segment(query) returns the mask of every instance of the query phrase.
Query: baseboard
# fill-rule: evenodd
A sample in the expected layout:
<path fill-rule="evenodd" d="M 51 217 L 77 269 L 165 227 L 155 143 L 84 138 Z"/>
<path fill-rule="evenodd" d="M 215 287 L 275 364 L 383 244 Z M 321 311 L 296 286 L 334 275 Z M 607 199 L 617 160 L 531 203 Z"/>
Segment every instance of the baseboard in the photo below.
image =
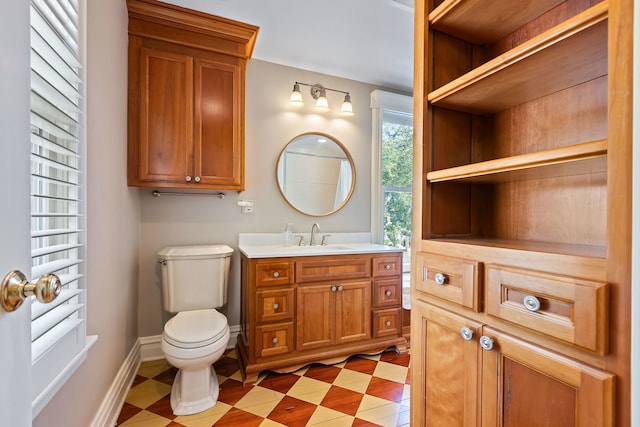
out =
<path fill-rule="evenodd" d="M 93 427 L 100 427 L 115 426 L 119 415 L 129 390 L 141 363 L 140 352 L 140 340 L 137 339 L 117 374 L 90 425 Z"/>
<path fill-rule="evenodd" d="M 140 337 L 134 344 L 118 373 L 91 423 L 91 427 L 106 427 L 116 425 L 118 417 L 134 378 L 142 362 L 164 359 L 161 349 L 161 335 L 156 336 Z M 234 348 L 237 340 L 237 336 L 241 329 L 239 325 L 230 326 L 230 339 L 227 348 L 229 349 Z"/>

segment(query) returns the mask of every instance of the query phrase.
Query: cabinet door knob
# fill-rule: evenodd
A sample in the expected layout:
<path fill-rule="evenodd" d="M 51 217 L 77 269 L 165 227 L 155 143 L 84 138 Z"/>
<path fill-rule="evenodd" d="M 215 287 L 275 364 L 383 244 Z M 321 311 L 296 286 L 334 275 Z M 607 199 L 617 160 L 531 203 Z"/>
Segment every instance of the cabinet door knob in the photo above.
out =
<path fill-rule="evenodd" d="M 436 273 L 434 276 L 434 280 L 438 285 L 442 285 L 444 284 L 446 280 L 446 276 L 442 273 Z"/>
<path fill-rule="evenodd" d="M 337 290 L 337 287 L 334 285 L 331 286 L 331 291 L 334 292 L 338 291 Z"/>
<path fill-rule="evenodd" d="M 273 305 L 273 309 L 276 310 L 279 308 L 279 304 L 278 303 L 274 303 Z"/>
<path fill-rule="evenodd" d="M 467 341 L 470 341 L 473 337 L 474 332 L 469 328 L 467 327 L 463 327 L 460 332 L 463 339 Z"/>
<path fill-rule="evenodd" d="M 185 178 L 186 182 L 191 182 L 192 178 L 191 176 L 186 176 Z"/>
<path fill-rule="evenodd" d="M 390 290 L 386 290 L 385 292 L 385 296 L 387 296 L 388 297 L 392 295 L 392 292 Z"/>
<path fill-rule="evenodd" d="M 388 320 L 385 322 L 385 323 L 387 327 L 391 326 L 392 324 L 392 322 Z"/>
<path fill-rule="evenodd" d="M 272 343 L 275 344 L 279 342 L 277 341 L 279 341 L 277 337 L 275 337 L 272 339 Z"/>
<path fill-rule="evenodd" d="M 386 264 L 384 268 L 386 269 L 384 270 L 389 270 L 391 269 L 391 265 L 390 264 Z"/>
<path fill-rule="evenodd" d="M 196 181 L 194 182 L 200 182 L 201 180 L 202 179 L 198 176 L 196 176 L 194 180 Z"/>
<path fill-rule="evenodd" d="M 339 292 L 343 291 L 343 286 L 341 285 L 339 285 L 337 289 L 339 290 L 337 291 L 341 291 Z"/>
<path fill-rule="evenodd" d="M 532 311 L 530 312 L 535 312 L 539 310 L 541 306 L 539 299 L 532 295 L 526 295 L 523 300 L 523 304 L 527 310 Z"/>
<path fill-rule="evenodd" d="M 494 346 L 494 342 L 493 341 L 490 337 L 486 336 L 481 336 L 480 341 L 479 339 L 480 345 L 484 350 L 488 351 L 492 350 Z"/>
<path fill-rule="evenodd" d="M 280 275 L 280 273 L 276 271 L 276 272 L 273 273 L 273 277 L 276 278 L 278 278 Z"/>

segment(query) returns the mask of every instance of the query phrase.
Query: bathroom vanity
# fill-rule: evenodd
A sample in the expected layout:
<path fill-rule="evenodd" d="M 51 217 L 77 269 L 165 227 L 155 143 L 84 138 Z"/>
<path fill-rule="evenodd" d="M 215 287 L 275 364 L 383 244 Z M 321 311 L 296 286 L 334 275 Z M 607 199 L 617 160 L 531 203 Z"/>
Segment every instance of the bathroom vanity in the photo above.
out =
<path fill-rule="evenodd" d="M 241 296 L 241 331 L 237 340 L 237 349 L 245 383 L 254 383 L 261 371 L 290 372 L 311 363 L 337 363 L 354 354 L 373 354 L 395 346 L 399 352 L 406 352 L 406 341 L 402 333 L 402 249 L 373 244 L 359 243 L 319 246 L 285 247 L 281 245 L 240 246 L 242 263 Z"/>

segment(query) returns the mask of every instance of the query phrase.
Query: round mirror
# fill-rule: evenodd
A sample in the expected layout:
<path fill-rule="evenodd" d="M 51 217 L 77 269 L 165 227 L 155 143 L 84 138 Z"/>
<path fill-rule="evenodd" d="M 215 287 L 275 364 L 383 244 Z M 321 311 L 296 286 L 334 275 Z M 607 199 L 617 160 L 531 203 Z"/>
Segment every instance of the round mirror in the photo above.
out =
<path fill-rule="evenodd" d="M 339 210 L 347 203 L 353 191 L 355 184 L 355 169 L 352 158 L 344 146 L 334 138 L 328 135 L 320 133 L 304 133 L 293 138 L 284 148 L 280 154 L 277 164 L 276 172 L 279 189 L 285 200 L 295 209 L 302 213 L 313 216 L 326 216 Z"/>

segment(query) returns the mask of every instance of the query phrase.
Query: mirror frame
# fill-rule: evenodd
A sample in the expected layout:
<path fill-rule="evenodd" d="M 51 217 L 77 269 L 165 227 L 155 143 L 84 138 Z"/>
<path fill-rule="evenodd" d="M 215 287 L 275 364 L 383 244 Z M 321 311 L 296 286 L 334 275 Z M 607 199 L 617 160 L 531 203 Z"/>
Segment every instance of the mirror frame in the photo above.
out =
<path fill-rule="evenodd" d="M 277 187 L 280 193 L 289 206 L 298 212 L 308 216 L 318 217 L 322 217 L 330 215 L 339 211 L 348 203 L 351 198 L 355 188 L 356 178 L 356 170 L 354 161 L 350 153 L 343 143 L 336 138 L 328 134 L 321 132 L 305 132 L 295 136 L 290 140 L 288 141 L 280 152 L 277 159 L 275 171 Z M 299 138 L 306 135 L 315 135 L 324 137 L 330 140 L 338 146 L 344 153 L 351 167 L 352 179 L 349 191 L 342 203 L 339 206 L 328 212 L 319 214 L 306 212 L 295 206 L 286 196 L 283 191 L 278 172 L 285 152 L 290 145 Z"/>

